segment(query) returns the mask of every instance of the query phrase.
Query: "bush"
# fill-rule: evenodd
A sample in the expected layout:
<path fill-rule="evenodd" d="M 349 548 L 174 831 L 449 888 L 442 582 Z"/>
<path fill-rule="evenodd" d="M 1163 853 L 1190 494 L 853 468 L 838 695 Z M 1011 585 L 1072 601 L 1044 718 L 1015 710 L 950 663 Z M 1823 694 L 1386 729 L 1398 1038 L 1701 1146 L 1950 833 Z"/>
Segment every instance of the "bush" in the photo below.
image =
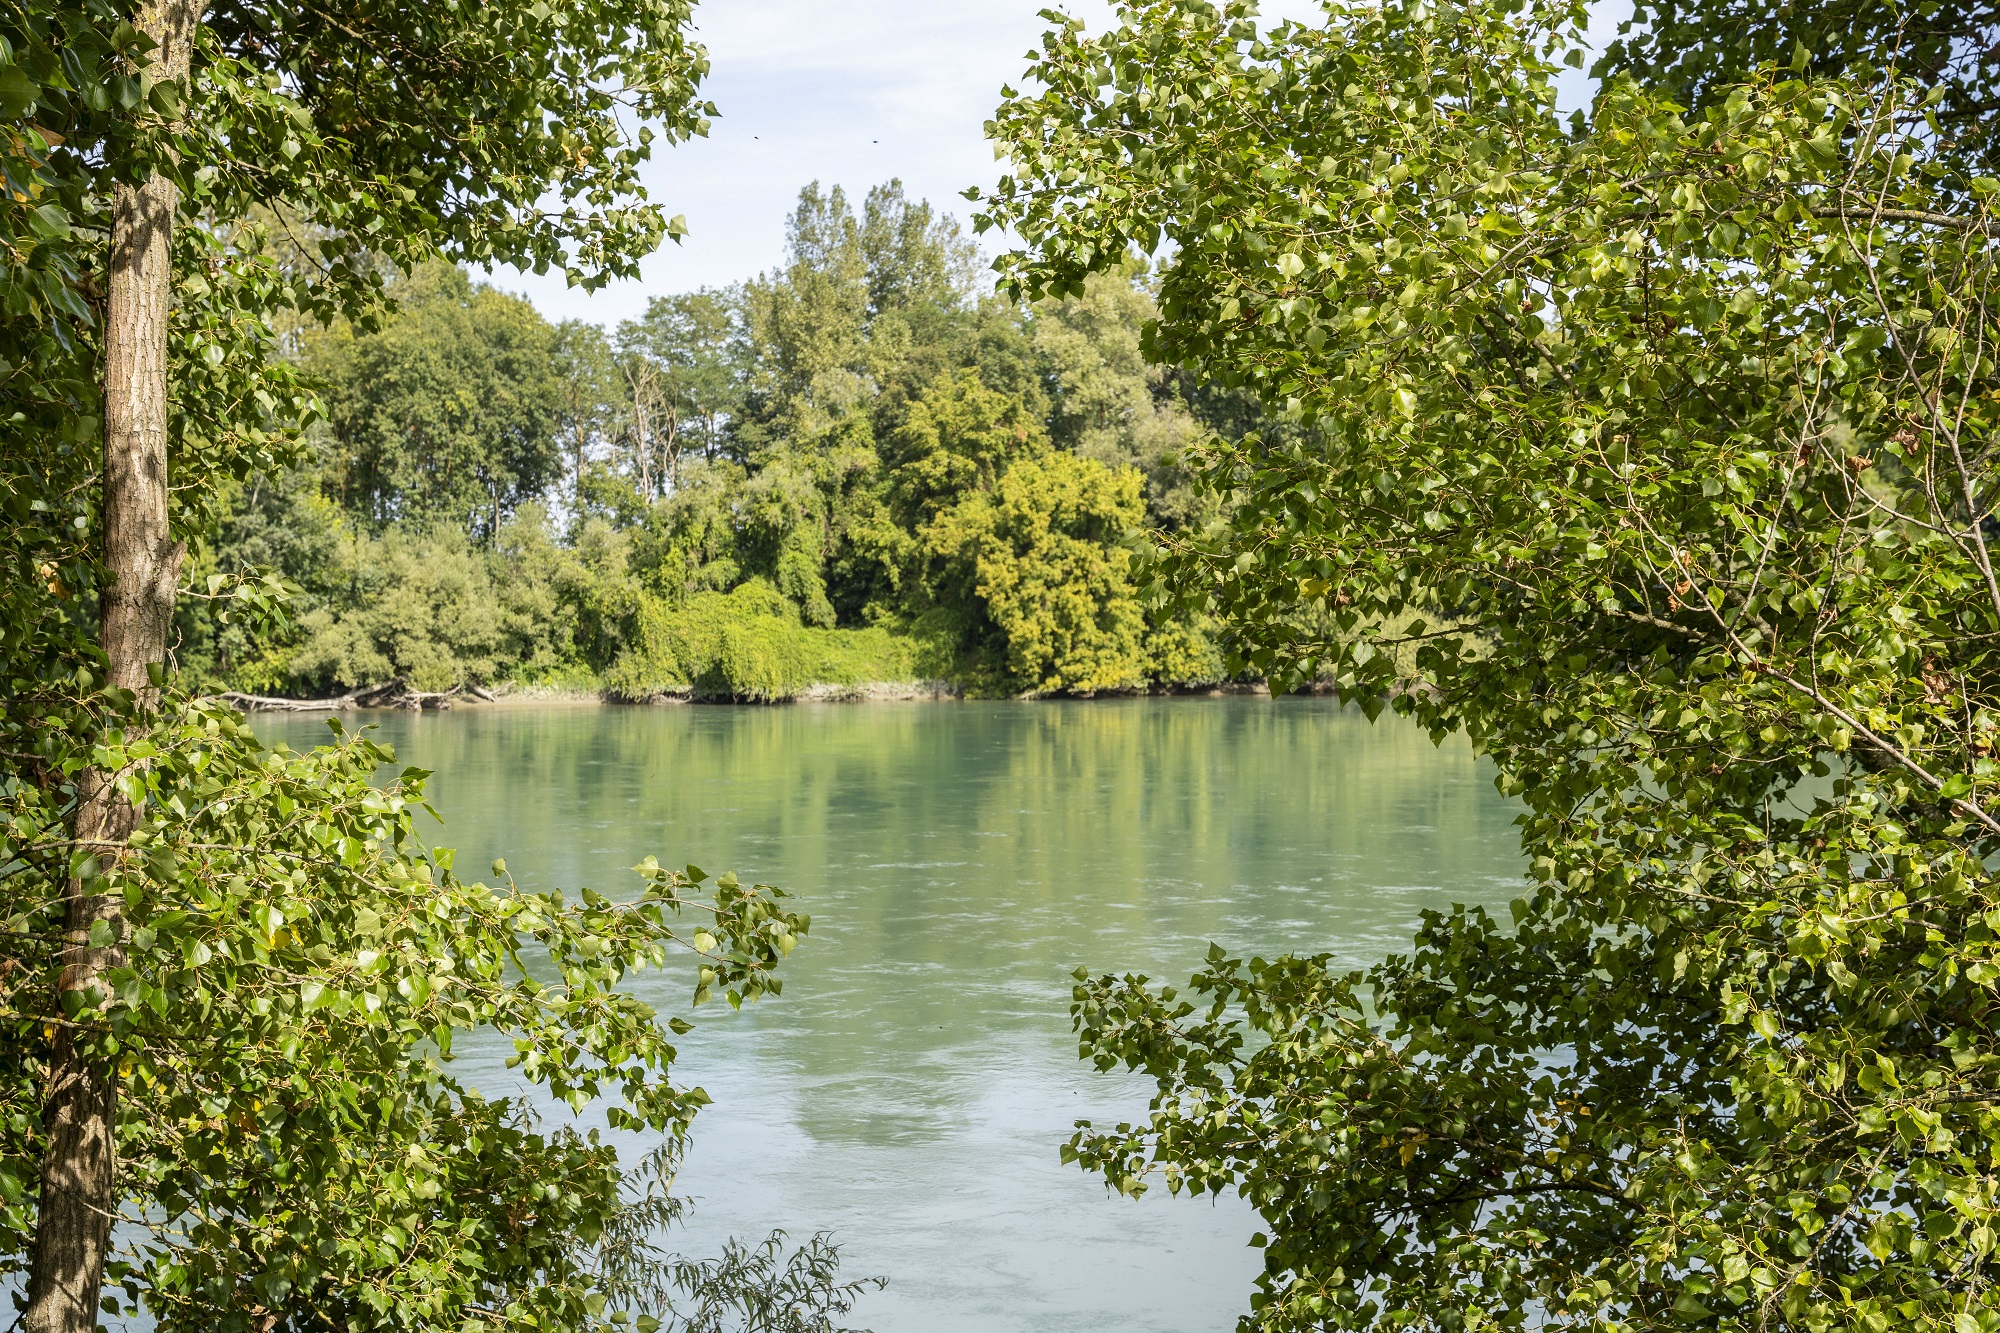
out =
<path fill-rule="evenodd" d="M 813 684 L 857 685 L 878 681 L 914 680 L 916 653 L 912 643 L 883 629 L 835 630 L 804 626 L 796 607 L 766 581 L 753 580 L 728 593 L 700 592 L 675 607 L 656 597 L 643 594 L 637 621 L 637 644 L 620 657 L 606 677 L 607 691 L 615 698 L 635 701 L 672 693 L 697 698 L 774 701 L 791 698 Z"/>
<path fill-rule="evenodd" d="M 321 606 L 300 619 L 305 638 L 286 664 L 295 681 L 353 687 L 402 675 L 418 689 L 439 690 L 462 682 L 495 680 L 502 662 L 503 618 L 484 556 L 457 528 L 443 527 L 424 533 L 392 528 L 379 538 L 358 536 L 343 544 L 339 559 L 353 599 L 347 607 Z"/>
<path fill-rule="evenodd" d="M 1214 622 L 1205 617 L 1163 615 L 1157 618 L 1149 616 L 1144 642 L 1149 675 L 1155 681 L 1166 685 L 1192 687 L 1221 685 L 1232 677 L 1214 637 Z"/>

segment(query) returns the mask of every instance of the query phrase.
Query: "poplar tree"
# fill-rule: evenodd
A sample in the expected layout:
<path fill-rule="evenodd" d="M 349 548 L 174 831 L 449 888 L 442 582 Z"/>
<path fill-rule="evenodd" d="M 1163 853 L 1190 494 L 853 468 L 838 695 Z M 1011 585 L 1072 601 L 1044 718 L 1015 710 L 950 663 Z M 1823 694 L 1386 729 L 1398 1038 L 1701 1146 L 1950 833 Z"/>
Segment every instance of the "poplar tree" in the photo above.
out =
<path fill-rule="evenodd" d="M 1168 252 L 1148 354 L 1214 385 L 1253 391 L 1291 428 L 1208 445 L 1196 467 L 1227 520 L 1167 539 L 1155 581 L 1222 619 L 1236 663 L 1472 740 L 1519 802 L 1525 886 L 1503 922 L 1472 906 L 1426 914 L 1408 953 L 1350 974 L 1323 955 L 1240 959 L 1216 949 L 1188 988 L 1082 974 L 1073 1009 L 1085 1058 L 1158 1080 L 1147 1120 L 1080 1128 L 1067 1153 L 1119 1189 L 1236 1190 L 1261 1213 L 1264 1269 L 1242 1329 L 1995 1330 L 2000 960 L 2000 582 L 1995 571 L 1998 178 L 1950 112 L 1965 85 L 1926 82 L 1887 40 L 1826 69 L 1802 46 L 1746 61 L 1688 102 L 1616 74 L 1576 119 L 1557 109 L 1557 74 L 1584 64 L 1582 5 L 1329 4 L 1324 23 L 1259 28 L 1249 4 L 1143 0 L 1102 36 L 1059 24 L 990 128 L 1012 160 L 984 215 L 1022 238 L 1002 270 L 1021 296 L 1070 291 L 1132 251 Z"/>

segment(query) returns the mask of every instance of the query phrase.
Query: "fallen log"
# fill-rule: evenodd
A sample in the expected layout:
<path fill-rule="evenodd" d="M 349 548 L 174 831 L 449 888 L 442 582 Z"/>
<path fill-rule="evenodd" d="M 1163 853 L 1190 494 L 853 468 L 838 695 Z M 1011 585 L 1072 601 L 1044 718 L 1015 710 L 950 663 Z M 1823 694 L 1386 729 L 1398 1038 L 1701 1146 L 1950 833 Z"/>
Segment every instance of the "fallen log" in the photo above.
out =
<path fill-rule="evenodd" d="M 378 684 L 360 687 L 337 696 L 315 699 L 298 699 L 225 691 L 212 696 L 244 712 L 333 712 L 367 708 L 399 708 L 417 711 L 425 709 L 448 710 L 459 696 L 467 694 L 491 703 L 495 697 L 481 687 L 460 684 L 443 691 L 421 691 L 411 688 L 405 679 L 398 677 Z"/>
<path fill-rule="evenodd" d="M 243 712 L 306 712 L 343 711 L 356 707 L 355 694 L 351 692 L 337 697 L 318 699 L 296 699 L 256 695 L 235 691 L 223 691 L 213 697 L 229 704 Z"/>

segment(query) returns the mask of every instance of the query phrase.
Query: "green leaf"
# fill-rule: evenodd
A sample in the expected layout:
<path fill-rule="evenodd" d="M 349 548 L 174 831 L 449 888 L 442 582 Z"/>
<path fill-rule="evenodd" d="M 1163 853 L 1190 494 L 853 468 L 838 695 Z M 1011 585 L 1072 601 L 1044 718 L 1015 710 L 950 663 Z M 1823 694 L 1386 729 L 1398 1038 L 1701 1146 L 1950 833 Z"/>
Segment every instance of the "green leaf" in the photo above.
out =
<path fill-rule="evenodd" d="M 12 118 L 22 118 L 31 113 L 37 104 L 42 89 L 17 64 L 0 65 L 0 114 Z"/>

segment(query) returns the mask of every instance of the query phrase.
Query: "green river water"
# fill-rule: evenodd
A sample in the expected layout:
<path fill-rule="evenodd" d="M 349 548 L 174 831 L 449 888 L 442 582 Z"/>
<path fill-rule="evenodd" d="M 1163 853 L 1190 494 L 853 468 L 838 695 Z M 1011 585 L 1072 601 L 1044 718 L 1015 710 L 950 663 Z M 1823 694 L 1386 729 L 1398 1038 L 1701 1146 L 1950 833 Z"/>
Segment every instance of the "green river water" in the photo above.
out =
<path fill-rule="evenodd" d="M 813 915 L 812 933 L 787 964 L 784 994 L 734 1015 L 720 1004 L 698 1011 L 675 1074 L 712 1094 L 677 1186 L 695 1205 L 677 1248 L 706 1255 L 728 1234 L 835 1232 L 848 1276 L 887 1275 L 888 1290 L 864 1298 L 852 1321 L 879 1333 L 1097 1331 L 1108 1333 L 1225 1333 L 1244 1309 L 1258 1262 L 1255 1214 L 1235 1199 L 1109 1198 L 1100 1181 L 1058 1163 L 1057 1150 L 1080 1115 L 1113 1121 L 1143 1114 L 1148 1086 L 1133 1076 L 1096 1074 L 1078 1060 L 1066 1010 L 1076 965 L 1184 980 L 1212 941 L 1242 953 L 1328 952 L 1357 965 L 1404 948 L 1420 910 L 1462 901 L 1501 906 L 1519 891 L 1512 808 L 1464 743 L 1435 748 L 1418 729 L 1389 715 L 1376 724 L 1321 700 L 1214 699 L 639 708 L 548 706 L 370 717 L 404 762 L 435 770 L 431 792 L 448 825 L 432 834 L 469 874 L 501 855 L 524 886 L 631 890 L 630 866 L 647 854 L 782 885 Z M 496 1092 L 511 1086 L 495 1047 L 470 1046 L 459 1072 Z M 324 738 L 323 722 L 260 717 L 260 734 L 299 746 Z M 686 1013 L 686 978 L 645 975 L 645 997 L 664 1011 Z"/>

